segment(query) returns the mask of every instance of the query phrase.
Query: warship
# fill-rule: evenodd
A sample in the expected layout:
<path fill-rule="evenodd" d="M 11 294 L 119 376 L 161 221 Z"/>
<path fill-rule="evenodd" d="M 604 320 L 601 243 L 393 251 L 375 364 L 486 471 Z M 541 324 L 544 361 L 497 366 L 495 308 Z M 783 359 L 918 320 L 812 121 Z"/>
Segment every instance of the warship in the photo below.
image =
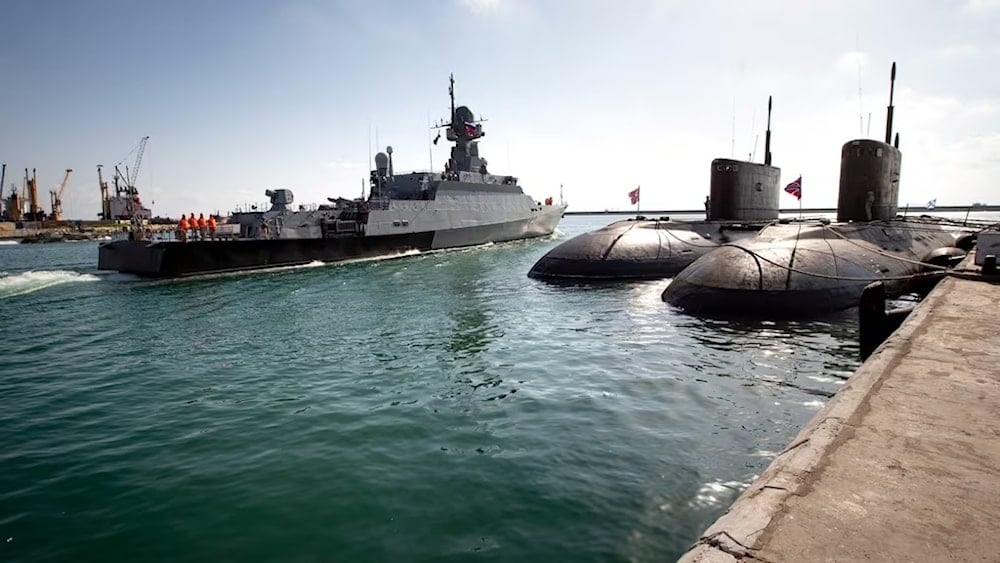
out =
<path fill-rule="evenodd" d="M 536 262 L 528 273 L 529 277 L 556 282 L 581 282 L 663 278 L 673 276 L 700 257 L 724 244 L 751 237 L 779 216 L 779 190 L 780 168 L 771 165 L 771 121 L 772 101 L 769 97 L 764 163 L 721 158 L 711 161 L 710 194 L 706 200 L 706 219 L 691 221 L 672 220 L 668 217 L 650 219 L 640 216 L 616 222 L 596 230 L 579 235 L 555 247 Z"/>
<path fill-rule="evenodd" d="M 444 172 L 413 172 L 398 174 L 393 170 L 393 152 L 391 147 L 375 155 L 375 169 L 369 173 L 369 196 L 351 200 L 337 198 L 315 208 L 294 207 L 294 194 L 288 189 L 266 190 L 271 202 L 269 210 L 236 212 L 214 237 L 196 236 L 186 240 L 157 240 L 134 217 L 127 237 L 99 246 L 98 268 L 149 277 L 174 277 L 300 265 L 312 263 L 404 255 L 411 252 L 448 249 L 551 235 L 565 212 L 566 205 L 536 202 L 522 190 L 515 176 L 489 174 L 486 160 L 479 155 L 478 142 L 485 135 L 481 122 L 467 106 L 455 107 L 454 78 L 449 77 L 450 119 L 438 126 L 453 145 Z"/>
<path fill-rule="evenodd" d="M 868 139 L 851 140 L 842 146 L 837 220 L 782 220 L 766 227 L 752 239 L 725 244 L 698 259 L 674 277 L 662 294 L 663 300 L 692 314 L 715 316 L 794 317 L 831 312 L 856 307 L 866 284 L 882 281 L 889 298 L 918 290 L 940 278 L 935 274 L 958 262 L 973 245 L 976 229 L 940 218 L 897 216 L 901 156 L 898 133 L 892 145 L 892 94 L 896 66 L 892 66 L 885 142 Z"/>

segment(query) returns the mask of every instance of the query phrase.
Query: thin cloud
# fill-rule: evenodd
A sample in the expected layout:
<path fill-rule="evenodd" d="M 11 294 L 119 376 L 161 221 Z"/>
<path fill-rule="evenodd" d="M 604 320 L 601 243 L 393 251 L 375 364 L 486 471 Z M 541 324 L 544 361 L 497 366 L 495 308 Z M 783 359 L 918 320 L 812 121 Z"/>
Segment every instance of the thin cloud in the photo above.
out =
<path fill-rule="evenodd" d="M 835 68 L 841 72 L 857 72 L 859 66 L 865 66 L 868 61 L 868 56 L 865 52 L 850 51 L 842 54 L 838 57 L 835 63 Z"/>
<path fill-rule="evenodd" d="M 356 169 L 361 168 L 361 164 L 355 161 L 345 160 L 334 160 L 326 163 L 327 168 L 338 169 Z"/>
<path fill-rule="evenodd" d="M 974 56 L 980 53 L 980 49 L 972 44 L 966 43 L 950 45 L 936 49 L 930 55 L 938 60 L 947 61 L 952 61 L 960 59 L 966 59 Z"/>
<path fill-rule="evenodd" d="M 483 15 L 496 12 L 500 5 L 500 0 L 458 0 L 460 5 L 474 13 Z"/>
<path fill-rule="evenodd" d="M 975 13 L 980 14 L 989 12 L 1000 8 L 1000 0 L 968 0 L 962 10 L 968 13 Z"/>

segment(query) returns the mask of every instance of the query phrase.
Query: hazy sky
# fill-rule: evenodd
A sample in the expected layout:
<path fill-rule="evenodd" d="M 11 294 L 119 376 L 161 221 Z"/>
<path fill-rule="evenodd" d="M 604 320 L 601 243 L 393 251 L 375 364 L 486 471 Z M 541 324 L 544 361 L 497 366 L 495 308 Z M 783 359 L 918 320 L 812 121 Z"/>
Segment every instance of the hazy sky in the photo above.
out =
<path fill-rule="evenodd" d="M 700 208 L 708 189 L 711 159 L 720 157 L 762 160 L 768 94 L 774 96 L 772 152 L 785 184 L 802 174 L 804 206 L 835 207 L 841 144 L 858 137 L 884 138 L 890 64 L 898 62 L 895 123 L 903 152 L 900 203 L 921 205 L 936 197 L 939 204 L 1000 203 L 1000 0 L 910 1 L 612 1 L 444 0 L 418 2 L 158 0 L 5 0 L 0 18 L 0 161 L 8 164 L 6 183 L 19 182 L 25 167 L 37 169 L 45 203 L 67 167 L 75 169 L 63 199 L 69 217 L 94 219 L 99 210 L 96 164 L 135 163 L 133 150 L 143 135 L 150 135 L 137 186 L 156 216 L 231 209 L 239 204 L 262 201 L 265 188 L 292 188 L 298 203 L 318 203 L 330 196 L 358 196 L 369 166 L 369 142 L 393 146 L 396 170 L 441 168 L 449 152 L 445 142 L 429 151 L 428 120 L 447 118 L 447 75 L 455 73 L 457 101 L 488 119 L 480 148 L 493 173 L 513 173 L 536 199 L 558 195 L 561 183 L 572 210 L 629 209 L 627 192 L 641 184 L 643 209 Z M 782 194 L 782 207 L 795 207 L 795 199 Z"/>

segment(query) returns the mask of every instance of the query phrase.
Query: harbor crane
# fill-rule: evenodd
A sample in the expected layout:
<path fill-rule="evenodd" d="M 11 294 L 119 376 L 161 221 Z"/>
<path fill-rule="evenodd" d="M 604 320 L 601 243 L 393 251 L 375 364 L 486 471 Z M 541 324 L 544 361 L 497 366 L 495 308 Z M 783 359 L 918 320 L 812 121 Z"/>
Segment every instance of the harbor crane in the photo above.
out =
<path fill-rule="evenodd" d="M 25 169 L 25 188 L 28 194 L 29 208 L 29 213 L 24 217 L 29 221 L 43 221 L 45 214 L 40 205 L 38 195 L 36 170 L 33 168 L 29 178 L 27 167 Z"/>
<path fill-rule="evenodd" d="M 99 215 L 102 220 L 111 220 L 110 201 L 109 189 L 108 182 L 103 180 L 102 171 L 103 165 L 98 163 L 97 169 L 102 206 L 102 210 Z"/>
<path fill-rule="evenodd" d="M 135 162 L 131 169 L 126 165 L 124 175 L 119 168 L 120 163 L 115 166 L 116 176 L 116 181 L 119 177 L 126 185 L 119 189 L 128 193 L 133 196 L 136 192 L 135 186 L 145 149 L 149 136 L 143 136 L 135 149 L 136 155 Z"/>
<path fill-rule="evenodd" d="M 62 195 L 67 185 L 68 179 L 73 170 L 71 169 L 66 169 L 64 177 L 58 188 L 50 191 L 51 205 L 51 219 L 55 221 L 63 221 L 62 210 Z"/>
<path fill-rule="evenodd" d="M 137 206 L 141 208 L 138 197 L 138 191 L 135 186 L 145 149 L 149 136 L 144 136 L 140 140 L 135 150 L 136 154 L 135 162 L 131 170 L 126 164 L 124 175 L 116 164 L 115 168 L 115 183 L 116 195 L 126 197 L 126 216 L 132 221 L 134 226 L 138 225 L 139 220 L 136 215 L 138 210 Z M 119 186 L 118 182 L 119 178 L 123 180 L 124 186 Z"/>

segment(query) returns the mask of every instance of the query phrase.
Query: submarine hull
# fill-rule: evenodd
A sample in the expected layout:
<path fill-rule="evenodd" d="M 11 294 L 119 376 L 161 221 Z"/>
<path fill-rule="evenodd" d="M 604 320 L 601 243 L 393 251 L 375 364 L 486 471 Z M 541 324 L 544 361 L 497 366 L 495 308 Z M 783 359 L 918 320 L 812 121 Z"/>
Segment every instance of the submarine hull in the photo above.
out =
<path fill-rule="evenodd" d="M 856 306 L 864 287 L 873 281 L 883 280 L 888 295 L 895 296 L 917 289 L 928 282 L 925 261 L 941 248 L 952 248 L 964 231 L 930 221 L 894 220 L 828 225 L 820 223 L 775 225 L 764 229 L 755 239 L 725 245 L 697 260 L 675 277 L 662 294 L 663 300 L 692 314 L 710 316 L 746 316 L 780 318 L 791 318 L 832 312 Z"/>
<path fill-rule="evenodd" d="M 579 235 L 555 247 L 535 263 L 527 275 L 532 278 L 556 281 L 588 281 L 642 279 L 655 279 L 673 276 L 703 255 L 717 248 L 719 244 L 751 237 L 765 225 L 715 221 L 690 222 L 631 219 L 613 223 L 600 229 Z"/>

